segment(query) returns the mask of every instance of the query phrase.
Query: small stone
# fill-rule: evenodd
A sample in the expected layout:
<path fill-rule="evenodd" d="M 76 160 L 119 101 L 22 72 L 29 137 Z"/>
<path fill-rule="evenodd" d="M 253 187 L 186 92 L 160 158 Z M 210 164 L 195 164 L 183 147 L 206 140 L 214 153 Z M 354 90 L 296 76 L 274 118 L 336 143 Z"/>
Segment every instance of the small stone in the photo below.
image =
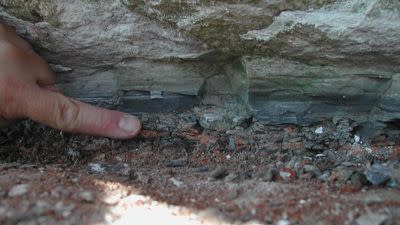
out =
<path fill-rule="evenodd" d="M 186 166 L 187 162 L 185 159 L 174 159 L 176 160 L 171 160 L 166 163 L 166 166 L 169 167 L 182 167 Z"/>
<path fill-rule="evenodd" d="M 259 174 L 260 179 L 266 182 L 272 182 L 277 180 L 279 175 L 279 171 L 275 168 L 266 168 L 264 171 Z"/>
<path fill-rule="evenodd" d="M 75 208 L 75 204 L 65 204 L 64 202 L 60 201 L 54 205 L 54 210 L 56 213 L 58 215 L 64 218 L 65 218 L 71 215 L 74 208 Z"/>
<path fill-rule="evenodd" d="M 187 185 L 183 184 L 185 183 L 173 177 L 168 180 L 177 187 L 180 188 L 182 188 L 186 186 Z"/>
<path fill-rule="evenodd" d="M 35 207 L 33 209 L 34 212 L 38 214 L 42 214 L 48 210 L 49 210 L 53 207 L 50 204 L 45 201 L 41 200 L 39 200 L 35 203 Z"/>
<path fill-rule="evenodd" d="M 315 134 L 323 134 L 324 130 L 323 127 L 319 127 L 315 130 Z"/>
<path fill-rule="evenodd" d="M 95 197 L 93 193 L 89 191 L 83 191 L 79 193 L 79 198 L 84 201 L 89 203 L 93 203 L 95 199 Z"/>
<path fill-rule="evenodd" d="M 372 154 L 373 152 L 373 150 L 371 148 L 367 147 L 364 148 L 364 149 L 368 154 Z"/>
<path fill-rule="evenodd" d="M 285 178 L 283 179 L 287 179 L 290 178 L 292 174 L 289 172 L 284 171 L 280 171 L 279 173 L 280 177 Z"/>
<path fill-rule="evenodd" d="M 378 163 L 375 163 L 377 164 L 373 164 L 370 168 L 367 169 L 366 174 L 368 181 L 374 185 L 380 185 L 385 183 L 390 180 L 390 171 L 388 167 Z"/>
<path fill-rule="evenodd" d="M 110 173 L 127 176 L 129 175 L 130 168 L 129 167 L 126 163 L 108 164 L 104 163 L 89 163 L 86 169 L 89 173 L 97 174 L 106 173 Z"/>
<path fill-rule="evenodd" d="M 277 225 L 288 225 L 291 223 L 287 220 L 283 219 L 281 221 L 280 219 L 277 223 Z"/>
<path fill-rule="evenodd" d="M 0 218 L 5 218 L 6 215 L 9 210 L 7 207 L 2 207 L 4 206 L 0 207 Z"/>
<path fill-rule="evenodd" d="M 217 167 L 214 171 L 213 169 L 212 173 L 211 171 L 210 178 L 217 180 L 222 179 L 228 175 L 229 175 L 229 174 L 228 170 L 224 167 L 222 166 Z"/>
<path fill-rule="evenodd" d="M 360 143 L 360 136 L 356 135 L 354 137 L 354 142 L 356 143 Z"/>
<path fill-rule="evenodd" d="M 106 155 L 103 153 L 102 153 L 98 155 L 92 160 L 99 162 L 101 162 L 105 161 L 105 159 Z"/>
<path fill-rule="evenodd" d="M 360 188 L 368 184 L 368 181 L 365 174 L 358 172 L 356 172 L 352 174 L 349 179 L 350 183 L 354 186 Z"/>
<path fill-rule="evenodd" d="M 399 187 L 398 182 L 394 179 L 390 179 L 387 184 L 388 187 L 393 188 L 398 188 Z"/>
<path fill-rule="evenodd" d="M 70 68 L 62 65 L 56 64 L 49 64 L 50 68 L 56 73 L 61 73 L 70 72 L 73 70 Z"/>
<path fill-rule="evenodd" d="M 118 163 L 116 164 L 106 164 L 106 171 L 112 173 L 120 175 L 128 176 L 129 174 L 130 169 L 128 165 L 129 164 L 123 163 Z"/>
<path fill-rule="evenodd" d="M 335 168 L 334 168 L 332 172 L 331 176 L 334 176 L 337 181 L 344 183 L 348 181 L 348 180 L 354 172 L 354 169 L 347 167 L 339 166 Z"/>
<path fill-rule="evenodd" d="M 229 175 L 225 177 L 225 181 L 230 182 L 232 182 L 238 179 L 240 177 L 235 173 L 230 173 Z"/>
<path fill-rule="evenodd" d="M 17 185 L 13 187 L 12 187 L 8 193 L 8 196 L 11 197 L 15 197 L 24 195 L 29 191 L 30 185 L 26 184 L 19 184 L 21 185 Z"/>
<path fill-rule="evenodd" d="M 319 169 L 312 165 L 306 164 L 308 165 L 304 165 L 303 168 L 303 172 L 309 174 L 314 177 L 318 176 L 320 173 Z"/>
<path fill-rule="evenodd" d="M 244 178 L 245 179 L 251 179 L 253 176 L 253 170 L 249 169 L 250 170 L 246 170 L 242 171 L 239 173 L 240 177 Z"/>
<path fill-rule="evenodd" d="M 163 92 L 158 90 L 152 90 L 154 91 L 150 91 L 150 98 L 153 99 L 161 99 L 165 98 L 163 96 Z"/>
<path fill-rule="evenodd" d="M 329 178 L 331 175 L 330 171 L 325 171 L 325 172 L 321 174 L 318 178 L 319 179 L 322 181 L 326 182 L 330 179 Z"/>
<path fill-rule="evenodd" d="M 90 173 L 105 173 L 106 171 L 106 167 L 105 169 L 104 165 L 97 163 L 89 163 L 87 167 L 87 171 Z"/>
<path fill-rule="evenodd" d="M 236 142 L 235 138 L 231 137 L 229 137 L 229 145 L 228 143 L 229 150 L 233 151 L 236 150 Z"/>
<path fill-rule="evenodd" d="M 70 147 L 69 149 L 68 147 L 67 154 L 67 155 L 73 159 L 75 159 L 79 157 L 80 156 L 80 152 L 79 151 L 75 149 Z"/>
<path fill-rule="evenodd" d="M 200 173 L 207 172 L 209 171 L 209 168 L 206 166 L 200 166 L 196 168 L 196 172 L 202 172 Z"/>
<path fill-rule="evenodd" d="M 357 224 L 360 225 L 379 225 L 383 223 L 387 218 L 387 216 L 385 215 L 374 213 L 368 212 L 368 213 L 359 217 L 356 221 Z"/>

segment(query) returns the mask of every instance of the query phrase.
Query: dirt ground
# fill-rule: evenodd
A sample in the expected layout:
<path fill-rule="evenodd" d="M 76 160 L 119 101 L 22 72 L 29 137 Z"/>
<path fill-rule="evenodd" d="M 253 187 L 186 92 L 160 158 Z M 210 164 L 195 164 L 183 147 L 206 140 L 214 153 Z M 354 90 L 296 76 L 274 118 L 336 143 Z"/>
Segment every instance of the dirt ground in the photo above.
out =
<path fill-rule="evenodd" d="M 339 118 L 304 127 L 290 125 L 270 126 L 254 121 L 227 131 L 215 131 L 202 128 L 191 112 L 178 115 L 143 115 L 144 129 L 139 138 L 123 141 L 87 136 L 67 134 L 25 120 L 12 127 L 0 131 L 0 224 L 276 224 L 280 225 L 299 224 L 400 224 L 400 144 L 398 136 L 384 133 L 367 140 L 358 134 L 357 125 L 349 119 Z"/>

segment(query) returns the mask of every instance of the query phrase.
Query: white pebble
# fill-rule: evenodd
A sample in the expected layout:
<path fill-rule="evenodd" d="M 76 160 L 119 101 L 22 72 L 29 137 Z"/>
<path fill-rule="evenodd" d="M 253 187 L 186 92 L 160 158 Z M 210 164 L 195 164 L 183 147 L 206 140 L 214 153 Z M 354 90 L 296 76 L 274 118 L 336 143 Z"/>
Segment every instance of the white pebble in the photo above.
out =
<path fill-rule="evenodd" d="M 359 143 L 360 141 L 360 136 L 356 135 L 355 134 L 354 139 L 355 143 Z"/>
<path fill-rule="evenodd" d="M 11 197 L 15 197 L 23 195 L 27 193 L 30 187 L 28 184 L 19 184 L 21 185 L 17 185 L 13 187 L 12 187 L 8 193 L 8 196 Z"/>
<path fill-rule="evenodd" d="M 161 91 L 154 90 L 150 92 L 150 95 L 151 99 L 162 99 L 163 97 L 163 92 Z"/>
<path fill-rule="evenodd" d="M 318 127 L 315 131 L 316 134 L 321 134 L 325 131 L 323 131 L 323 127 Z"/>
<path fill-rule="evenodd" d="M 365 150 L 367 153 L 372 154 L 373 152 L 373 150 L 371 148 L 367 147 L 366 146 Z"/>
<path fill-rule="evenodd" d="M 291 223 L 287 220 L 279 220 L 277 223 L 277 225 L 288 225 Z"/>
<path fill-rule="evenodd" d="M 90 169 L 91 170 L 97 173 L 103 173 L 105 172 L 105 168 L 100 164 L 94 163 L 89 163 L 89 165 L 88 165 Z"/>
<path fill-rule="evenodd" d="M 79 193 L 80 200 L 81 198 L 83 201 L 90 202 L 94 202 L 95 198 L 94 194 L 92 192 L 88 191 L 83 191 Z"/>
<path fill-rule="evenodd" d="M 173 183 L 175 186 L 179 188 L 187 186 L 184 184 L 184 182 L 177 180 L 179 179 L 174 178 L 170 178 L 169 181 Z"/>

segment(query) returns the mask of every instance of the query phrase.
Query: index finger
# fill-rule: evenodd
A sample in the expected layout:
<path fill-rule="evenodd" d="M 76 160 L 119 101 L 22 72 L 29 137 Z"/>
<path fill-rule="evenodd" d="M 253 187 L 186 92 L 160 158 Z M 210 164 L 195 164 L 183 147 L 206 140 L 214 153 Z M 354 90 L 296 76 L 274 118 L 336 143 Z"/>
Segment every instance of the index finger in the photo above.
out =
<path fill-rule="evenodd" d="M 103 136 L 120 139 L 124 139 L 131 138 L 137 135 L 141 129 L 140 121 L 135 117 L 121 112 L 104 109 L 74 100 L 64 96 L 59 93 L 39 88 L 31 88 L 29 89 L 25 89 L 18 100 L 24 108 L 22 112 L 23 115 L 36 121 L 67 132 L 80 133 Z"/>

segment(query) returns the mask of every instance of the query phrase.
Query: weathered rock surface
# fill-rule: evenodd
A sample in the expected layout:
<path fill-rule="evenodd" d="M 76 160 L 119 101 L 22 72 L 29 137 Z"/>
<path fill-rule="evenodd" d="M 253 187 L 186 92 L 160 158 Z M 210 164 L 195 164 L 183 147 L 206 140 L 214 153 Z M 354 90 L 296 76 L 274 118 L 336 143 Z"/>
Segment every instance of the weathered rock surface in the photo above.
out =
<path fill-rule="evenodd" d="M 218 111 L 229 115 L 221 115 L 224 120 L 254 115 L 258 118 L 272 124 L 287 123 L 306 124 L 336 116 L 344 116 L 373 127 L 397 126 L 400 116 L 400 2 L 389 0 L 321 0 L 299 1 L 285 0 L 263 1 L 194 1 L 72 0 L 67 1 L 57 0 L 0 0 L 0 19 L 16 27 L 18 32 L 33 44 L 37 51 L 50 62 L 57 74 L 58 84 L 67 95 L 91 102 L 101 102 L 134 113 L 183 110 L 198 105 L 213 105 L 225 109 Z"/>

